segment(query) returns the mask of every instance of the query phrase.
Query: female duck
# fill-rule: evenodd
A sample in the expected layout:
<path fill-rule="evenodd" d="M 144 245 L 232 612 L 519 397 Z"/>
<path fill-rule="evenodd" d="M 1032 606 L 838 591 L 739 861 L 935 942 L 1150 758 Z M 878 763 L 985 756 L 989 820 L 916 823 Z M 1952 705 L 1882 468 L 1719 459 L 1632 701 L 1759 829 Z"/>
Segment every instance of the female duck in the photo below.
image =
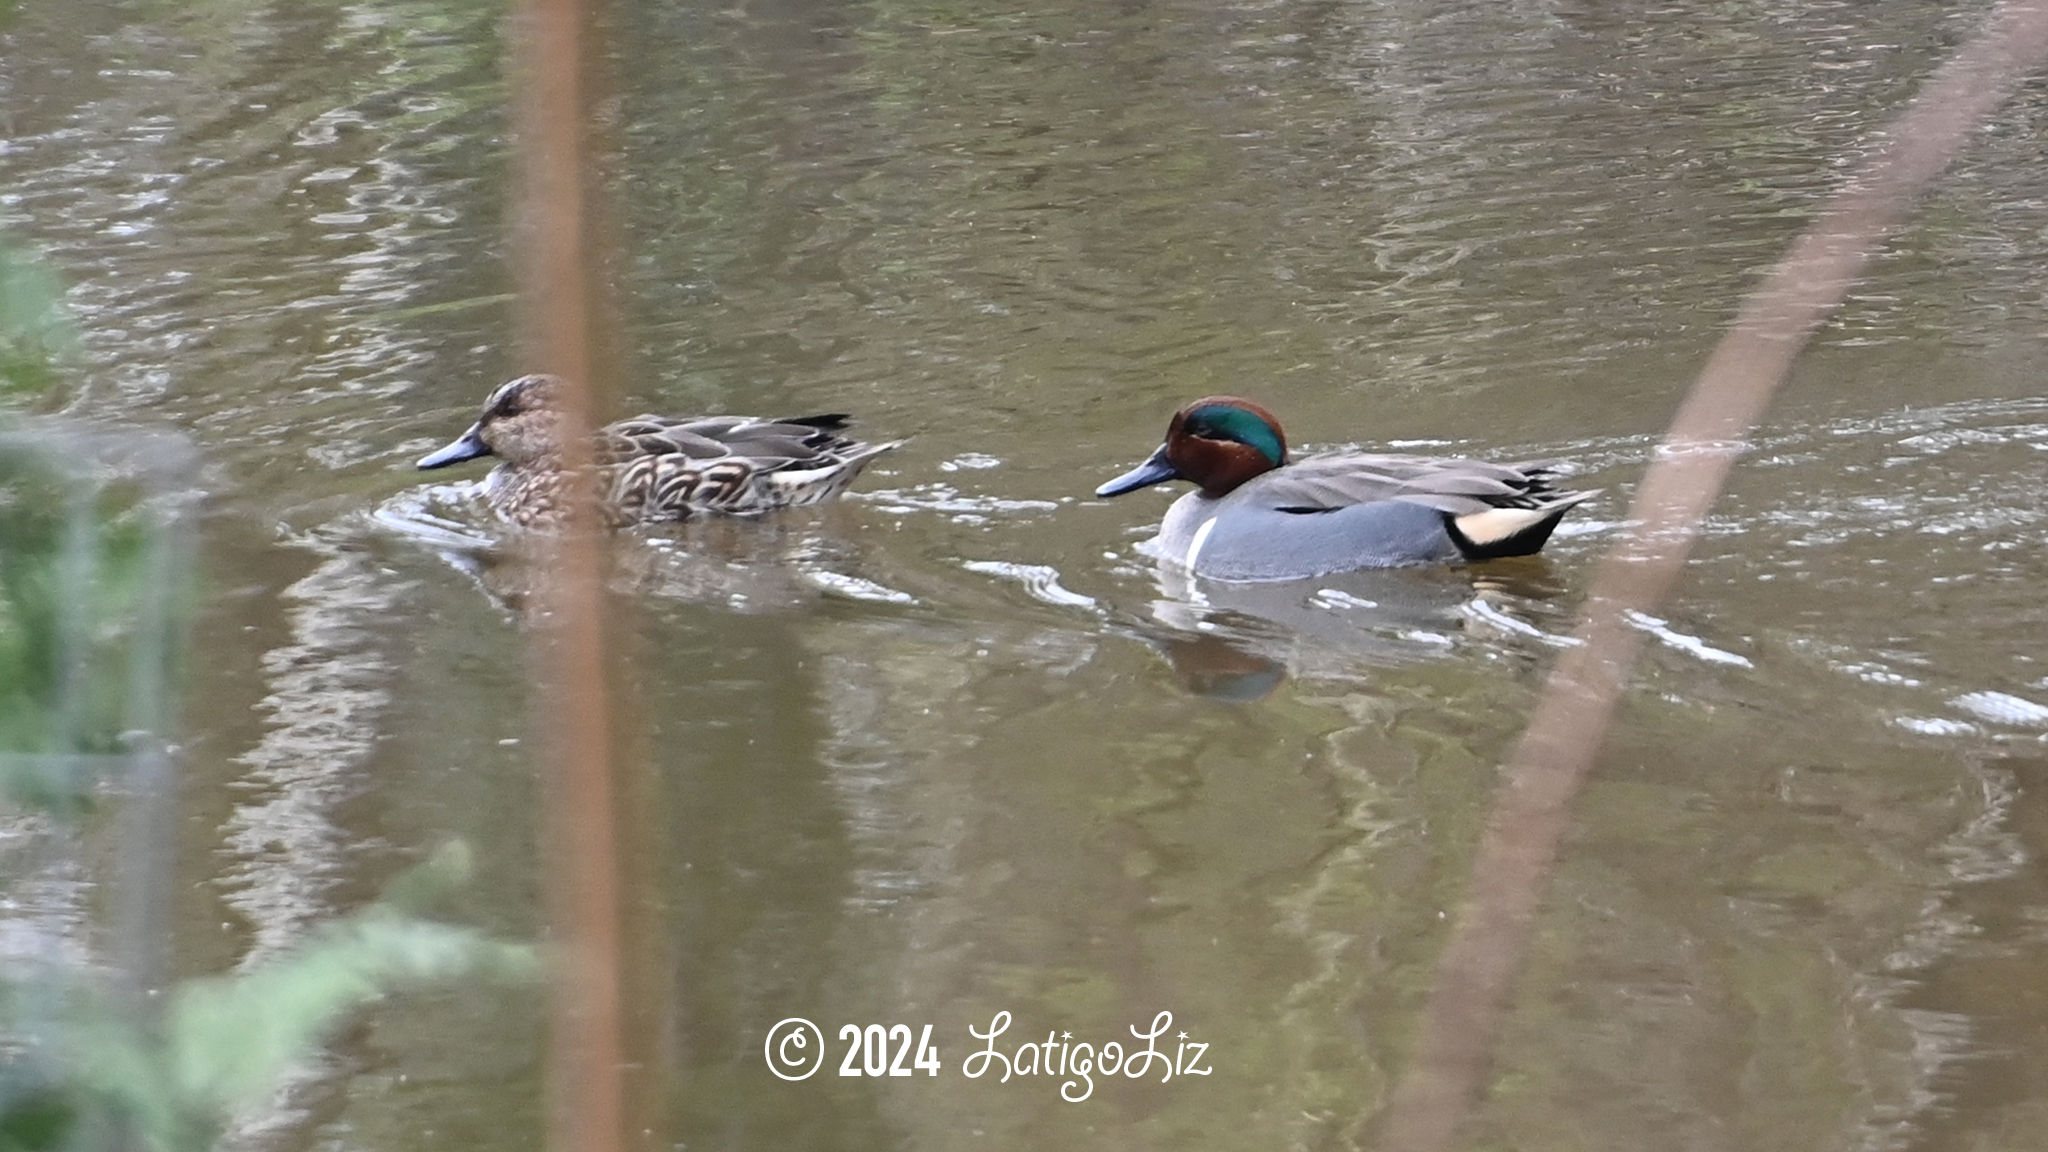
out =
<path fill-rule="evenodd" d="M 871 460 L 901 443 L 866 444 L 838 434 L 849 422 L 843 414 L 772 420 L 738 416 L 671 418 L 643 415 L 599 428 L 591 440 L 600 511 L 613 526 L 685 519 L 700 513 L 745 515 L 826 501 L 841 493 Z M 523 526 L 544 527 L 557 523 L 566 510 L 559 441 L 561 379 L 538 374 L 521 377 L 498 387 L 485 402 L 481 417 L 454 442 L 418 461 L 419 469 L 434 469 L 491 454 L 502 461 L 485 480 L 484 495 L 501 517 Z"/>
<path fill-rule="evenodd" d="M 1554 488 L 1554 461 L 1497 465 L 1466 459 L 1337 452 L 1290 462 L 1278 419 L 1256 403 L 1234 397 L 1208 397 L 1191 403 L 1173 416 L 1163 445 L 1133 470 L 1097 488 L 1097 496 L 1113 496 L 1165 481 L 1185 478 L 1198 486 L 1171 505 L 1151 546 L 1163 558 L 1202 576 L 1225 580 L 1285 580 L 1352 570 L 1524 555 L 1538 552 L 1568 509 L 1596 494 Z"/>

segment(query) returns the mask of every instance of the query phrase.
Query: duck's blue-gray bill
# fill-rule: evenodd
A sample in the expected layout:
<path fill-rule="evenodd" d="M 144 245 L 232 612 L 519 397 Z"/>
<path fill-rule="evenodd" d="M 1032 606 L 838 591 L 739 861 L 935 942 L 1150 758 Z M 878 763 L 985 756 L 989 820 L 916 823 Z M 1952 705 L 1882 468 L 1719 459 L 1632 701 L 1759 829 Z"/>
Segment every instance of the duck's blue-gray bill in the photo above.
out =
<path fill-rule="evenodd" d="M 480 439 L 477 427 L 473 426 L 453 442 L 418 461 L 417 467 L 422 470 L 434 469 L 488 455 L 492 452 Z"/>
<path fill-rule="evenodd" d="M 1163 445 L 1146 460 L 1130 471 L 1098 487 L 1094 493 L 1100 497 L 1111 497 L 1162 482 L 1181 478 L 1180 473 L 1166 460 L 1166 447 Z"/>

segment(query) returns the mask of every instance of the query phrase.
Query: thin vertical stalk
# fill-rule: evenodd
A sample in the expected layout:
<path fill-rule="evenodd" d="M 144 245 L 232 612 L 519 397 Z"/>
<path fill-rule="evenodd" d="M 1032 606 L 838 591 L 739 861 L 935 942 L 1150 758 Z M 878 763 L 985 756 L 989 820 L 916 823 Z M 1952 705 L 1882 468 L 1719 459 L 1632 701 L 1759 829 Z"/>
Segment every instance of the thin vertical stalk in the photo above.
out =
<path fill-rule="evenodd" d="M 194 510 L 194 458 L 184 441 L 158 435 L 143 442 L 137 455 L 154 490 L 143 502 L 146 526 L 141 564 L 145 575 L 133 606 L 134 638 L 130 651 L 124 738 L 129 748 L 128 799 L 122 811 L 118 882 L 117 951 L 139 1026 L 154 1030 L 162 993 L 172 982 L 178 839 L 178 768 L 167 739 L 176 701 L 176 669 L 184 635 L 189 580 L 196 563 L 197 543 Z"/>
<path fill-rule="evenodd" d="M 517 75 L 520 203 L 519 268 L 527 363 L 565 379 L 561 454 L 572 485 L 566 524 L 561 533 L 536 535 L 531 560 L 539 576 L 531 640 L 533 710 L 545 764 L 543 835 L 548 908 L 556 953 L 549 1066 L 549 1146 L 557 1152 L 616 1152 L 623 1143 L 626 1112 L 621 923 L 623 901 L 618 832 L 619 809 L 604 661 L 603 542 L 589 471 L 593 365 L 591 322 L 594 279 L 588 241 L 586 124 L 585 37 L 597 0 L 524 0 Z"/>
<path fill-rule="evenodd" d="M 90 677 L 90 636 L 96 614 L 104 610 L 100 585 L 97 581 L 100 535 L 104 531 L 97 503 L 101 488 L 89 474 L 69 477 L 67 508 L 62 536 L 60 577 L 68 593 L 59 599 L 57 625 L 55 722 L 45 751 L 63 756 L 80 752 L 79 737 L 86 685 Z"/>
<path fill-rule="evenodd" d="M 1475 859 L 1471 887 L 1441 958 L 1410 1068 L 1392 1096 L 1376 1147 L 1396 1152 L 1435 1152 L 1448 1146 L 1482 1086 L 1515 974 L 1520 967 L 1574 799 L 1591 765 L 1644 640 L 1627 616 L 1652 610 L 1675 588 L 1703 520 L 1755 423 L 1810 337 L 1835 310 L 1876 250 L 1904 219 L 1914 201 L 2027 75 L 2048 59 L 2048 4 L 2010 1 L 1995 8 L 1978 34 L 1949 58 L 1883 135 L 1880 150 L 1850 177 L 1744 306 L 1682 405 L 1630 508 L 1632 526 L 1600 565 L 1575 645 L 1554 666 L 1528 727 L 1504 766 L 1504 781 Z"/>

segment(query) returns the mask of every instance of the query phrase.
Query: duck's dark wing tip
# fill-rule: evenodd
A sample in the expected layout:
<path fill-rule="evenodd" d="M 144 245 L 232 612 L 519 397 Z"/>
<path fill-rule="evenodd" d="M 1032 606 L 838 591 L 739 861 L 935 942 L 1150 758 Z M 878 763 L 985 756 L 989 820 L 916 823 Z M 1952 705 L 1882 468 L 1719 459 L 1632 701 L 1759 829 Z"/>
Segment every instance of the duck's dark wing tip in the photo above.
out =
<path fill-rule="evenodd" d="M 851 414 L 841 413 L 830 413 L 781 419 L 777 422 L 835 431 L 845 429 L 852 424 Z"/>

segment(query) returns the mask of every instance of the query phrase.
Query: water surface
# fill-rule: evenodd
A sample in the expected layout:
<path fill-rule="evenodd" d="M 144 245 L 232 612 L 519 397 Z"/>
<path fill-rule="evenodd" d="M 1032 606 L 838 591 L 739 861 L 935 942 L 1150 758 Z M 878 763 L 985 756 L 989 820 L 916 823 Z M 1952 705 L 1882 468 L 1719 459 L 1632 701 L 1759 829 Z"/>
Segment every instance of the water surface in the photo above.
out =
<path fill-rule="evenodd" d="M 607 126 L 624 380 L 617 411 L 855 412 L 874 436 L 912 437 L 838 507 L 622 545 L 620 616 L 636 837 L 635 978 L 653 1143 L 695 1148 L 1359 1147 L 1402 1061 L 1497 773 L 1659 431 L 1741 296 L 1978 11 L 1915 5 L 1070 4 L 1036 8 L 779 3 L 618 5 Z M 1797 370 L 1703 540 L 1582 799 L 1471 1146 L 2026 1149 L 2044 1116 L 2040 852 L 2048 851 L 2041 539 L 2048 508 L 2045 90 L 2037 80 L 1971 150 Z M 515 566 L 481 567 L 385 522 L 433 506 L 409 462 L 459 431 L 488 387 L 517 371 L 506 247 L 508 124 L 500 6 L 456 1 L 25 5 L 0 34 L 0 225 L 49 255 L 86 330 L 86 358 L 49 406 L 113 427 L 173 427 L 201 446 L 211 496 L 186 745 L 180 965 L 194 975 L 261 962 L 452 836 L 481 862 L 460 914 L 512 937 L 538 931 L 537 821 Z M 1248 393 L 1282 414 L 1296 443 L 1569 458 L 1607 496 L 1577 512 L 1540 560 L 1249 590 L 1189 590 L 1136 551 L 1171 494 L 1088 495 L 1151 448 L 1177 404 L 1210 392 Z M 245 1147 L 538 1147 L 540 1034 L 531 993 L 473 986 L 408 995 L 374 1011 L 237 1133 Z M 1164 1011 L 1207 1052 L 1208 1077 L 1098 1080 L 1079 1104 L 1046 1075 L 964 1077 L 976 1030 L 1012 1014 L 999 1045 L 1121 1041 Z M 841 1024 L 933 1025 L 940 1076 L 839 1077 Z M 829 1067 L 801 1083 L 768 1074 L 763 1035 L 792 1015 L 827 1028 Z"/>

